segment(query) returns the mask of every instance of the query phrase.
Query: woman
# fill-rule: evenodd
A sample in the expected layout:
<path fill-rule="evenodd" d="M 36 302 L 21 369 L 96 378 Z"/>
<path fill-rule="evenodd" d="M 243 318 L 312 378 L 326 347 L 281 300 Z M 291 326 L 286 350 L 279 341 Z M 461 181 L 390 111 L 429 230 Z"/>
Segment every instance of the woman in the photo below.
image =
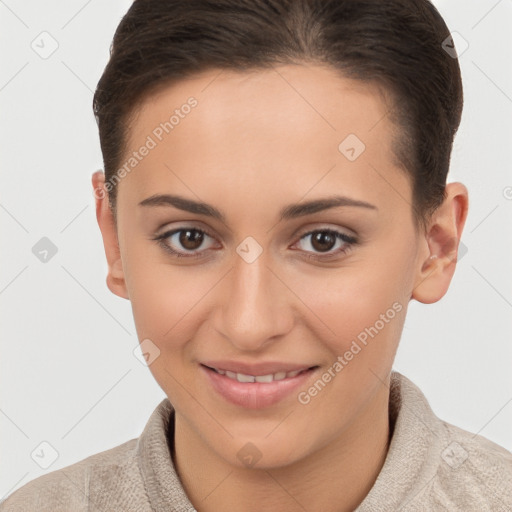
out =
<path fill-rule="evenodd" d="M 427 0 L 160 1 L 136 0 L 117 28 L 109 61 L 93 98 L 106 171 L 93 174 L 97 216 L 108 263 L 107 285 L 114 294 L 130 300 L 143 356 L 167 397 L 158 405 L 140 437 L 29 482 L 0 505 L 1 510 L 120 510 L 277 511 L 509 510 L 512 506 L 512 455 L 502 447 L 436 418 L 419 388 L 392 368 L 409 302 L 435 303 L 445 295 L 456 267 L 457 251 L 468 210 L 468 192 L 462 183 L 446 183 L 452 144 L 463 110 L 460 72 L 449 31 L 438 12 Z"/>

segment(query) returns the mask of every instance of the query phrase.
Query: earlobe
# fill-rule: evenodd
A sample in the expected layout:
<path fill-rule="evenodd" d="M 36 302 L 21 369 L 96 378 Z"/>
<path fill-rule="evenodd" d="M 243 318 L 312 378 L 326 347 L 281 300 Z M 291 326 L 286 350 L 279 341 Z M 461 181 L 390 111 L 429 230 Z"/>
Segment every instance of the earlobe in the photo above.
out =
<path fill-rule="evenodd" d="M 109 270 L 106 278 L 106 282 L 107 286 L 111 292 L 120 297 L 128 300 L 130 299 L 128 293 L 125 280 L 124 275 L 120 276 L 120 273 L 116 271 L 109 265 Z M 120 258 L 118 261 L 121 262 Z M 121 272 L 122 275 L 122 269 Z"/>
<path fill-rule="evenodd" d="M 445 200 L 432 216 L 426 236 L 426 242 L 428 246 L 428 252 L 427 257 L 423 254 L 418 262 L 418 270 L 414 287 L 411 294 L 411 298 L 423 303 L 429 304 L 439 301 L 446 293 L 456 268 L 458 252 L 460 240 L 467 216 L 468 206 L 468 193 L 466 187 L 460 183 L 451 183 L 446 186 Z"/>
<path fill-rule="evenodd" d="M 105 179 L 103 171 L 96 171 L 92 176 L 93 193 L 96 201 L 96 217 L 101 232 L 108 265 L 108 273 L 106 279 L 107 286 L 111 292 L 118 296 L 129 300 L 128 291 L 126 285 L 116 228 L 112 212 L 109 203 L 109 199 L 108 192 L 105 188 Z"/>

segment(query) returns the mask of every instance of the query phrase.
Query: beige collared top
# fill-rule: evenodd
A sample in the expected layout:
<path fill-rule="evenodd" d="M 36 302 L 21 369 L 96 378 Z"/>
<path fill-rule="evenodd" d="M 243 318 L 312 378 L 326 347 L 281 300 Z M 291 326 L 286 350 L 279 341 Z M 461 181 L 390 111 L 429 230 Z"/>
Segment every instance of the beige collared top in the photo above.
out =
<path fill-rule="evenodd" d="M 391 376 L 390 399 L 390 418 L 393 434 L 385 462 L 371 490 L 355 512 L 420 512 L 436 511 L 491 512 L 512 512 L 512 454 L 497 444 L 447 423 L 435 416 L 422 392 L 406 377 L 394 371 Z M 111 511 L 134 512 L 192 512 L 196 510 L 187 497 L 174 467 L 166 434 L 169 421 L 174 419 L 173 407 L 167 398 L 160 402 L 150 417 L 140 437 L 58 470 L 43 475 L 27 483 L 0 503 L 0 512 L 107 512 Z"/>

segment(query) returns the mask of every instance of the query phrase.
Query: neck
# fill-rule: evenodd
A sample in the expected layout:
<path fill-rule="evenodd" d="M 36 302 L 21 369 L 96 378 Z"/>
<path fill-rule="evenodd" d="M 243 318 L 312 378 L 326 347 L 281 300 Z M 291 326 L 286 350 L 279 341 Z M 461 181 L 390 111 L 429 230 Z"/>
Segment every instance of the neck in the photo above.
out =
<path fill-rule="evenodd" d="M 251 512 L 258 512 L 262 510 L 284 510 L 288 512 L 311 510 L 321 510 L 325 512 L 351 512 L 364 500 L 373 485 L 384 463 L 389 445 L 390 431 L 388 410 L 389 396 L 387 386 L 382 386 L 381 391 L 361 414 L 328 446 L 284 467 L 264 469 L 234 467 L 205 445 L 203 440 L 192 431 L 180 415 L 175 416 L 175 434 L 173 455 L 174 463 L 183 486 L 191 502 L 199 512 L 213 512 L 233 508 Z"/>

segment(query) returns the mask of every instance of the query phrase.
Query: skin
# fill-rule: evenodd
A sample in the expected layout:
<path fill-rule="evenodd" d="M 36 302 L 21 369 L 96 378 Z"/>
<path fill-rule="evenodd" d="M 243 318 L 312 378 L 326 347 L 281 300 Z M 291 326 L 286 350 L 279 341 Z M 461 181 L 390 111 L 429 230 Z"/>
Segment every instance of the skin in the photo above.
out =
<path fill-rule="evenodd" d="M 375 86 L 347 80 L 328 67 L 307 64 L 282 66 L 254 73 L 211 70 L 162 89 L 143 102 L 130 129 L 128 153 L 139 148 L 158 125 L 193 95 L 199 103 L 118 185 L 117 230 L 106 198 L 96 192 L 96 211 L 108 263 L 107 287 L 115 294 L 131 301 L 139 341 L 149 337 L 161 353 L 148 367 L 176 409 L 174 462 L 189 498 L 199 512 L 236 508 L 248 511 L 287 510 L 353 511 L 371 489 L 385 460 L 389 441 L 388 404 L 390 373 L 410 300 L 433 304 L 445 295 L 455 270 L 457 245 L 467 216 L 468 196 L 465 186 L 456 182 L 446 186 L 446 199 L 432 217 L 425 231 L 414 228 L 411 179 L 396 165 L 390 148 L 395 128 L 389 120 L 386 98 Z M 301 390 L 307 389 L 348 350 L 358 334 L 374 324 L 396 302 L 403 307 L 307 405 L 299 403 L 296 392 L 270 407 L 253 410 L 231 404 L 215 393 L 199 370 L 199 361 L 229 359 L 249 362 L 282 361 L 320 366 Z M 278 213 L 285 205 L 327 197 L 335 193 L 373 204 L 377 209 L 347 206 L 333 208 L 279 222 Z M 138 203 L 151 195 L 169 193 L 210 204 L 223 212 L 226 222 L 170 206 L 144 207 Z M 199 258 L 175 258 L 151 238 L 177 227 L 203 229 L 211 233 L 194 245 L 182 246 L 177 235 L 166 239 L 176 251 L 203 253 Z M 328 228 L 357 237 L 358 242 L 325 262 L 307 257 L 336 253 L 344 244 L 343 240 L 316 246 L 312 236 L 303 236 L 308 230 Z M 356 134 L 367 149 L 352 163 L 337 148 L 349 133 Z M 264 250 L 256 260 L 248 264 L 235 250 L 250 235 Z M 251 468 L 236 455 L 250 441 L 262 456 Z M 105 189 L 102 171 L 92 175 L 93 189 Z"/>

